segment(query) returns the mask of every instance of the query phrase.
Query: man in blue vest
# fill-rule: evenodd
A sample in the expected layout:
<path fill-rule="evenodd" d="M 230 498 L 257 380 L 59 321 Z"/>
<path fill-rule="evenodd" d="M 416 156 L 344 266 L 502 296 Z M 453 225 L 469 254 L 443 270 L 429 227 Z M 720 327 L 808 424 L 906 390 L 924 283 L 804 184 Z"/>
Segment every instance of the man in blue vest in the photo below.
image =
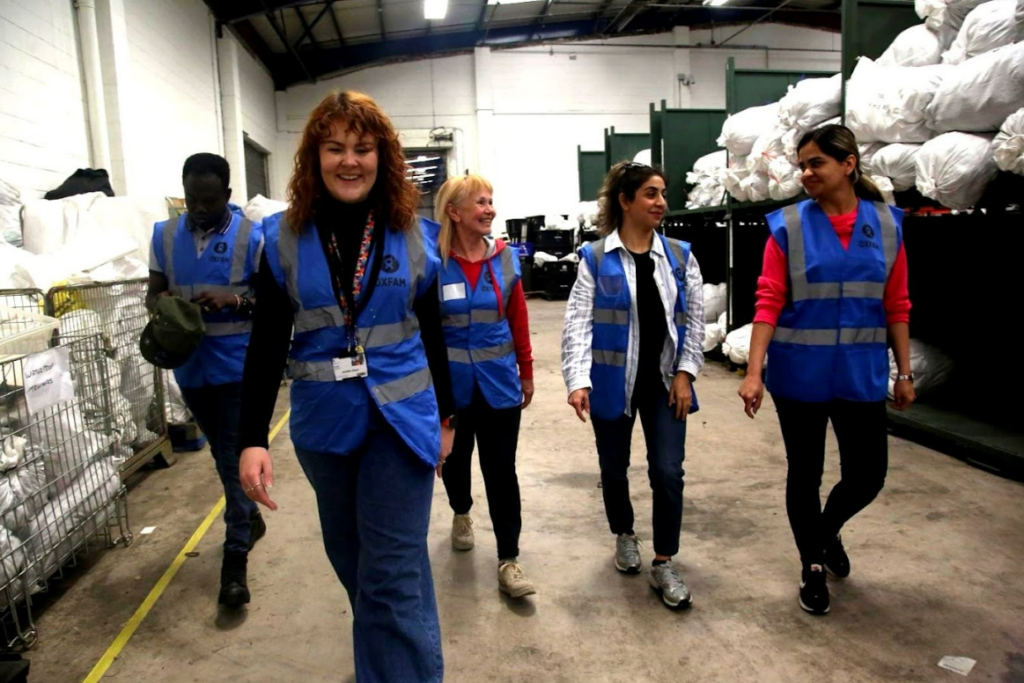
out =
<path fill-rule="evenodd" d="M 187 406 L 207 437 L 226 496 L 225 515 L 226 531 L 219 603 L 234 609 L 251 601 L 247 583 L 247 554 L 265 533 L 266 525 L 255 503 L 248 499 L 239 481 L 239 455 L 237 447 L 242 391 L 242 372 L 251 330 L 254 301 L 250 288 L 263 246 L 262 227 L 228 209 L 230 170 L 227 161 L 216 154 L 200 153 L 187 158 L 182 172 L 187 214 L 155 225 L 151 247 L 150 276 L 147 304 L 151 311 L 160 296 L 178 296 L 201 305 L 207 334 L 194 354 L 173 372 Z"/>

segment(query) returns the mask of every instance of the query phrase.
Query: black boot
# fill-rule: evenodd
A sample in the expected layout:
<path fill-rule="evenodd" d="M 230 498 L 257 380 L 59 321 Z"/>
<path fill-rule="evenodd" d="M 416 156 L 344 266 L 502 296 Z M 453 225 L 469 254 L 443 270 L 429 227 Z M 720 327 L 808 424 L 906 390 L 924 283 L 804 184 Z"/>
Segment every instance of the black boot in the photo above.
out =
<path fill-rule="evenodd" d="M 250 517 L 250 533 L 249 548 L 251 551 L 259 539 L 265 535 L 267 527 L 264 518 L 258 508 Z"/>
<path fill-rule="evenodd" d="M 250 602 L 250 593 L 247 586 L 247 552 L 225 551 L 222 565 L 221 578 L 221 586 L 218 603 L 231 608 L 237 608 Z"/>

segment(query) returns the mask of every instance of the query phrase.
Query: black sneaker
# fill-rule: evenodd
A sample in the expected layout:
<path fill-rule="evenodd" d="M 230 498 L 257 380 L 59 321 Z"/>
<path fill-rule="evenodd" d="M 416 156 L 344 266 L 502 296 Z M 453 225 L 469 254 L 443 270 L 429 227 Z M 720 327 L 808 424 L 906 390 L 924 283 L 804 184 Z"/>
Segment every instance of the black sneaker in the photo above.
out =
<path fill-rule="evenodd" d="M 250 593 L 247 586 L 247 552 L 225 551 L 222 565 L 221 578 L 221 586 L 218 603 L 230 608 L 237 608 L 250 602 Z"/>
<path fill-rule="evenodd" d="M 256 543 L 265 535 L 267 527 L 259 508 L 250 516 L 250 534 L 249 549 L 252 550 Z"/>
<path fill-rule="evenodd" d="M 845 578 L 849 576 L 851 570 L 849 558 L 845 550 L 841 540 L 841 536 L 837 534 L 836 537 L 828 542 L 824 550 L 824 564 L 827 571 L 837 578 Z"/>
<path fill-rule="evenodd" d="M 799 604 L 806 612 L 817 615 L 826 615 L 830 609 L 830 599 L 826 581 L 826 573 L 821 567 L 817 569 L 803 569 L 802 578 L 799 596 Z"/>

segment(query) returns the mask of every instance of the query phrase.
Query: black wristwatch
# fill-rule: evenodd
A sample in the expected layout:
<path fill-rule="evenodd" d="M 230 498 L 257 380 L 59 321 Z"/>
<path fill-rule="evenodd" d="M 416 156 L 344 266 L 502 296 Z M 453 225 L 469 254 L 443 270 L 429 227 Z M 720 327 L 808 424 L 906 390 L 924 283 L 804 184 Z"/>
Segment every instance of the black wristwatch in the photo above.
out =
<path fill-rule="evenodd" d="M 914 377 L 913 372 L 909 374 L 898 374 L 895 381 L 909 381 L 914 382 Z"/>

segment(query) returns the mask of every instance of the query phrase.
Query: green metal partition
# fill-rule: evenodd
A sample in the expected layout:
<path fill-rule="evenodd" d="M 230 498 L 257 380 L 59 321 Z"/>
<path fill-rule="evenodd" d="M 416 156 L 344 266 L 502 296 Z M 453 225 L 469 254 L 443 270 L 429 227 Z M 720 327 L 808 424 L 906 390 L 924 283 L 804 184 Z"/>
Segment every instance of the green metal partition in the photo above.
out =
<path fill-rule="evenodd" d="M 855 66 L 857 58 L 861 56 L 877 59 L 901 32 L 921 22 L 914 9 L 914 2 L 907 0 L 842 0 L 842 69 L 844 81 L 850 77 Z"/>
<path fill-rule="evenodd" d="M 602 151 L 583 151 L 579 145 L 577 148 L 578 158 L 580 201 L 592 201 L 597 199 L 599 190 L 603 183 L 606 172 L 606 153 Z"/>
<path fill-rule="evenodd" d="M 632 160 L 637 153 L 651 146 L 651 133 L 616 133 L 615 128 L 605 129 L 605 150 L 606 172 L 616 163 L 626 160 Z"/>
<path fill-rule="evenodd" d="M 835 73 L 812 71 L 752 69 L 736 69 L 734 57 L 730 57 L 727 62 L 726 75 L 726 110 L 730 115 L 751 107 L 777 102 L 787 93 L 789 87 L 806 78 L 829 78 Z"/>
<path fill-rule="evenodd" d="M 720 134 L 726 115 L 725 110 L 713 109 L 668 109 L 664 100 L 661 103 L 660 117 L 662 165 L 669 179 L 668 202 L 670 209 L 684 209 L 688 188 L 685 182 L 685 177 L 698 159 L 719 149 L 716 141 Z"/>

